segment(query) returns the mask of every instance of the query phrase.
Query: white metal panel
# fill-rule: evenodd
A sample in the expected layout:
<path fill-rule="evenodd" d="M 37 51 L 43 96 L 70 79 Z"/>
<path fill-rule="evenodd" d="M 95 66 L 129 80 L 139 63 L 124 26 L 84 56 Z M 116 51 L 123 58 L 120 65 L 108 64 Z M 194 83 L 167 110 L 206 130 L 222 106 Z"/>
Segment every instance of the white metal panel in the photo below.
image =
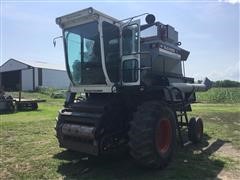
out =
<path fill-rule="evenodd" d="M 21 77 L 22 85 L 22 90 L 25 91 L 32 91 L 33 89 L 33 69 L 25 69 L 27 70 L 22 70 L 21 73 L 22 79 Z"/>
<path fill-rule="evenodd" d="M 13 59 L 11 59 L 9 60 L 0 67 L 0 72 L 4 72 L 17 70 L 26 69 L 30 67 L 26 64 L 20 62 Z"/>
<path fill-rule="evenodd" d="M 38 83 L 38 68 L 34 68 L 34 74 L 35 84 L 35 88 L 39 86 Z"/>
<path fill-rule="evenodd" d="M 50 87 L 59 89 L 60 88 L 67 88 L 69 86 L 70 82 L 69 78 L 66 71 L 54 70 L 46 69 L 42 69 L 42 86 L 45 87 Z"/>
<path fill-rule="evenodd" d="M 96 20 L 98 20 L 99 17 L 105 17 L 103 18 L 109 19 L 113 21 L 118 22 L 119 20 L 109 16 L 96 10 L 91 7 L 85 9 L 69 14 L 56 18 L 56 22 L 60 27 L 65 28 L 66 28 L 78 25 L 83 24 L 89 21 Z"/>
<path fill-rule="evenodd" d="M 75 86 L 71 86 L 70 89 L 71 92 L 75 92 L 79 93 L 77 92 L 86 93 L 110 93 L 114 92 L 113 89 L 114 89 L 112 85 L 112 87 L 108 85 L 98 84 L 100 85 L 87 85 Z"/>

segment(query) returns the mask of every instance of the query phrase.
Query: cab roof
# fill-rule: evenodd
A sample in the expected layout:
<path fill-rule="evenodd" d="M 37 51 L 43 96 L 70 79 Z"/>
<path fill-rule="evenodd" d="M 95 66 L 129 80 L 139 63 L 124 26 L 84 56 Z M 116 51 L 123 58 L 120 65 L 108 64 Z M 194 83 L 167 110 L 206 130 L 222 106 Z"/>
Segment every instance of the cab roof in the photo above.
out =
<path fill-rule="evenodd" d="M 98 17 L 103 17 L 113 21 L 115 22 L 119 22 L 119 20 L 103 13 L 94 9 L 91 7 L 78 11 L 74 12 L 63 16 L 56 18 L 56 25 L 57 23 L 60 27 L 64 29 L 64 28 L 72 26 L 79 24 L 81 24 L 88 21 L 94 20 L 98 20 L 100 18 Z"/>

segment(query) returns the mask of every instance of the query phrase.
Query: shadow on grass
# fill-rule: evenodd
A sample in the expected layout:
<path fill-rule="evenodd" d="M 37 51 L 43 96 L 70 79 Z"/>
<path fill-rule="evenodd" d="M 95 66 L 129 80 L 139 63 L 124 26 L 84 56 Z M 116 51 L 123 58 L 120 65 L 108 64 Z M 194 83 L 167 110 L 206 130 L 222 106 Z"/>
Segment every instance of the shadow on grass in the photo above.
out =
<path fill-rule="evenodd" d="M 7 114 L 5 115 L 17 113 L 15 111 L 3 110 L 1 110 L 0 113 L 0 115 L 4 115 Z"/>
<path fill-rule="evenodd" d="M 165 169 L 159 170 L 152 170 L 148 169 L 138 166 L 134 160 L 130 156 L 126 151 L 122 152 L 117 152 L 113 153 L 100 157 L 85 156 L 80 154 L 76 152 L 68 151 L 63 151 L 53 156 L 53 158 L 64 160 L 64 162 L 58 166 L 58 172 L 67 179 L 137 179 L 159 179 L 160 177 L 164 179 L 198 179 L 217 178 L 217 176 L 224 166 L 224 162 L 220 160 L 215 160 L 209 157 L 227 142 L 218 139 L 209 146 L 208 140 L 210 139 L 206 134 L 202 143 L 197 145 L 190 145 L 187 147 L 182 148 L 178 146 L 175 152 L 177 152 L 172 161 Z"/>
<path fill-rule="evenodd" d="M 41 109 L 19 109 L 21 110 L 16 110 L 16 113 L 21 112 L 43 112 L 43 110 Z"/>
<path fill-rule="evenodd" d="M 44 111 L 42 109 L 32 110 L 28 109 L 26 110 L 17 110 L 10 112 L 12 111 L 0 111 L 0 115 L 5 115 L 16 114 L 21 113 L 36 112 L 36 113 L 39 112 L 40 113 Z"/>

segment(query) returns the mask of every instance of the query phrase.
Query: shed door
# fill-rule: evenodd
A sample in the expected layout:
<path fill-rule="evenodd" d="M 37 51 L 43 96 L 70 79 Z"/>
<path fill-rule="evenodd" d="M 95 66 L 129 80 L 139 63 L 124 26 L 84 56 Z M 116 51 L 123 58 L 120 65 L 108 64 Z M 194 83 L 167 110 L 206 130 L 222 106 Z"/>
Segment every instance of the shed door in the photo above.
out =
<path fill-rule="evenodd" d="M 15 71 L 3 72 L 1 74 L 2 87 L 3 87 L 5 91 L 18 91 L 20 89 L 21 85 L 21 70 L 19 70 Z"/>

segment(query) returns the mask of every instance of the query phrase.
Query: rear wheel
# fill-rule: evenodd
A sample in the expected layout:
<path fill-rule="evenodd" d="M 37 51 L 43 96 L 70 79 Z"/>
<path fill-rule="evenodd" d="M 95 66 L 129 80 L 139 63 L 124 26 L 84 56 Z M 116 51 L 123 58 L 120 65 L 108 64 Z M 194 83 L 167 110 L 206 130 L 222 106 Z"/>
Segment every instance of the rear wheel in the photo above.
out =
<path fill-rule="evenodd" d="M 176 141 L 176 128 L 175 117 L 171 109 L 157 102 L 146 102 L 139 107 L 137 112 L 135 113 L 134 118 L 131 123 L 131 127 L 129 133 L 129 141 L 130 153 L 136 161 L 145 166 L 152 168 L 161 168 L 166 166 L 169 162 L 172 156 L 175 149 Z"/>
<path fill-rule="evenodd" d="M 198 117 L 199 118 L 196 118 L 192 117 L 189 122 L 188 128 L 188 132 L 189 140 L 196 144 L 197 143 L 201 141 L 203 137 L 203 123 L 202 119 Z"/>

